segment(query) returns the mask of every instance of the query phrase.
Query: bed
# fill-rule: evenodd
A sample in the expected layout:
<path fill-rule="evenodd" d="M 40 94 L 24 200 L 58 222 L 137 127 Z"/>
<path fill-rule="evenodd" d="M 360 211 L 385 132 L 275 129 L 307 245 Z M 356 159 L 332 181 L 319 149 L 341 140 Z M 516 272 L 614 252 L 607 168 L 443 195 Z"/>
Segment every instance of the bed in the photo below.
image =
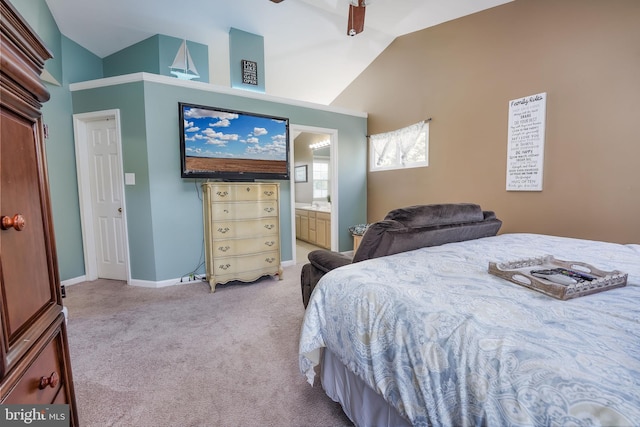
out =
<path fill-rule="evenodd" d="M 531 426 L 566 425 L 637 426 L 640 421 L 640 245 L 627 245 L 532 234 L 503 234 L 497 236 L 424 248 L 347 265 L 325 274 L 312 293 L 304 318 L 299 343 L 299 368 L 313 386 L 319 370 L 326 394 L 342 404 L 344 411 L 356 425 L 475 426 Z M 586 262 L 605 271 L 618 270 L 628 273 L 627 286 L 566 301 L 558 300 L 487 273 L 489 261 L 504 262 L 553 254 L 558 259 Z"/>

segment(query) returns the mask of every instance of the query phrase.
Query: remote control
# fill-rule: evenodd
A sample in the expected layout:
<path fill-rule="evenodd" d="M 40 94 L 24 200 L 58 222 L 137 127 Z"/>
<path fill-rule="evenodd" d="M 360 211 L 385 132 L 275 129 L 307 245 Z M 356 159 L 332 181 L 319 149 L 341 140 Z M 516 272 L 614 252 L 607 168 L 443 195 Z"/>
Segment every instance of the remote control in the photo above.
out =
<path fill-rule="evenodd" d="M 578 283 L 578 281 L 569 276 L 563 274 L 558 272 L 553 272 L 549 270 L 532 270 L 531 273 L 534 277 L 541 278 L 550 281 L 554 283 L 565 285 L 569 285 Z"/>

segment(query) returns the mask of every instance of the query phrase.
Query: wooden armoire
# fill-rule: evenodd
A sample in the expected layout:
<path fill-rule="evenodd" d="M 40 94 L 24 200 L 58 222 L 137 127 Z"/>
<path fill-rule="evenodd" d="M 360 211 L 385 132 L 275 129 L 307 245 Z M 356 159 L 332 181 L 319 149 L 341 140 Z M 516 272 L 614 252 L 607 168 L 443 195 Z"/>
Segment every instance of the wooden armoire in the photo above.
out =
<path fill-rule="evenodd" d="M 45 62 L 51 55 L 44 45 L 7 0 L 0 0 L 0 117 L 0 319 L 0 404 L 69 404 L 70 425 L 77 426 L 78 422 L 59 278 L 51 212 L 41 110 L 41 103 L 49 100 L 49 93 L 39 78 Z"/>

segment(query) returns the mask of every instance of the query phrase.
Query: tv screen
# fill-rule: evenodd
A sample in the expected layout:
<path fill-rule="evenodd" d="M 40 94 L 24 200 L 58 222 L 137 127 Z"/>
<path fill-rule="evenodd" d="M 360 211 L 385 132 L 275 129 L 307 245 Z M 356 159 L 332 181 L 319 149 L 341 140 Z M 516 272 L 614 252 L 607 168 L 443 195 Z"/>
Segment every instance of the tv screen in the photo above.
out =
<path fill-rule="evenodd" d="M 288 118 L 270 116 L 185 103 L 179 103 L 180 142 L 181 156 L 181 177 L 186 178 L 215 178 L 227 180 L 284 179 L 289 179 L 289 123 Z"/>

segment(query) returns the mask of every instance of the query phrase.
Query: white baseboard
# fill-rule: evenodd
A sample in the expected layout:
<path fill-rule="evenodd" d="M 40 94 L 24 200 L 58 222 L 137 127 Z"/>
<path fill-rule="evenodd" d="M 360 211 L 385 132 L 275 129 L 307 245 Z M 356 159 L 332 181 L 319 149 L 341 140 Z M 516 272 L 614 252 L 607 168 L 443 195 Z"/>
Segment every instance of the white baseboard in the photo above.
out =
<path fill-rule="evenodd" d="M 85 275 L 63 281 L 61 281 L 61 285 L 64 286 L 69 286 L 84 282 L 87 280 Z"/>
<path fill-rule="evenodd" d="M 128 283 L 129 285 L 150 288 L 161 288 L 169 286 L 179 285 L 191 283 L 195 281 L 200 281 L 200 277 L 190 281 L 189 282 L 188 277 L 180 279 L 180 278 L 161 281 L 152 281 L 133 279 Z M 78 276 L 78 277 L 61 281 L 61 286 L 70 286 L 87 281 L 86 275 Z M 296 264 L 294 260 L 281 261 L 282 267 L 288 267 L 293 266 Z"/>
<path fill-rule="evenodd" d="M 152 281 L 133 279 L 128 283 L 129 285 L 142 287 L 153 288 L 160 288 L 169 286 L 185 284 L 201 280 L 199 278 L 189 281 L 188 278 L 183 278 L 181 283 L 180 278 L 176 278 L 158 282 Z M 86 276 L 80 276 L 78 277 L 62 281 L 61 282 L 61 286 L 70 286 L 87 281 Z"/>
<path fill-rule="evenodd" d="M 196 276 L 195 280 L 189 280 L 188 277 L 180 279 L 181 278 L 172 279 L 161 281 L 151 281 L 135 279 L 131 279 L 128 284 L 134 286 L 149 288 L 160 288 L 177 285 L 182 285 L 201 281 L 200 276 Z M 79 277 L 67 280 L 61 282 L 61 285 L 65 286 L 69 286 L 86 281 L 86 276 L 79 276 Z M 292 259 L 281 263 L 283 267 L 287 267 L 294 266 L 296 263 Z M 207 282 L 202 282 L 204 283 L 208 286 Z"/>
<path fill-rule="evenodd" d="M 187 278 L 182 278 L 182 282 L 180 278 L 161 281 L 148 281 L 144 280 L 132 279 L 129 283 L 129 285 L 150 288 L 160 288 L 177 285 L 183 285 L 202 281 L 198 278 L 191 280 Z"/>

